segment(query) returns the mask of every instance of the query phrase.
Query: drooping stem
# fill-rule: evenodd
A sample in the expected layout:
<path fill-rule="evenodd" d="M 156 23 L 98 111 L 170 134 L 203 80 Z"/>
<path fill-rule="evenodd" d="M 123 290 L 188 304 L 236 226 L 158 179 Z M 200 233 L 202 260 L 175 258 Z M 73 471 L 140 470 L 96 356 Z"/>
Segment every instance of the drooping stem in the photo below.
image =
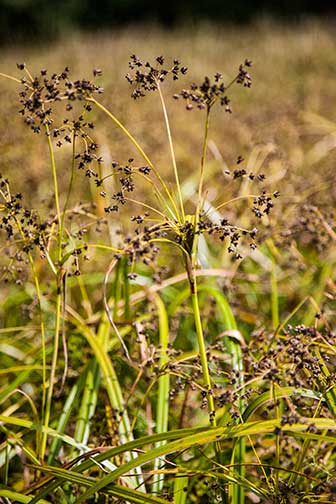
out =
<path fill-rule="evenodd" d="M 181 186 L 180 184 L 175 155 L 170 126 L 168 115 L 164 99 L 159 82 L 157 80 L 157 87 L 159 94 L 160 98 L 166 126 L 169 144 L 172 161 L 177 190 L 178 196 L 181 212 L 182 218 L 182 222 L 185 222 L 185 217 L 183 201 L 181 190 Z"/>

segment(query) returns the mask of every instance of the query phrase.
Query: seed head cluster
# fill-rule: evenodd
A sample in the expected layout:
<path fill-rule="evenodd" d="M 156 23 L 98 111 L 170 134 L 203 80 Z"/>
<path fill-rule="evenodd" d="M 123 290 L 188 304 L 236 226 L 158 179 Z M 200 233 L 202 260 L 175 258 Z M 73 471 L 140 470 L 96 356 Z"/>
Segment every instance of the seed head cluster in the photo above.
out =
<path fill-rule="evenodd" d="M 70 79 L 70 70 L 68 66 L 60 73 L 53 73 L 48 78 L 48 71 L 43 68 L 38 76 L 32 76 L 22 62 L 16 66 L 21 70 L 25 70 L 27 74 L 20 79 L 23 87 L 19 94 L 20 102 L 22 106 L 20 112 L 24 117 L 25 123 L 36 133 L 40 133 L 42 127 L 52 128 L 54 122 L 52 117 L 54 105 L 59 102 L 64 102 L 66 112 L 72 110 L 74 101 L 83 101 L 95 94 L 101 94 L 104 89 L 87 79 L 77 80 Z M 61 132 L 57 127 L 51 132 L 55 138 L 59 136 Z M 96 71 L 93 75 L 98 75 Z"/>
<path fill-rule="evenodd" d="M 132 94 L 132 98 L 137 99 L 145 96 L 147 92 L 155 91 L 160 83 L 161 83 L 170 75 L 174 80 L 178 80 L 179 76 L 187 73 L 187 67 L 181 65 L 180 61 L 178 59 L 174 59 L 172 65 L 166 67 L 164 66 L 165 60 L 163 56 L 159 56 L 157 57 L 154 65 L 148 62 L 143 63 L 137 55 L 131 55 L 129 63 L 130 73 L 127 73 L 126 78 L 129 83 L 134 87 Z"/>
<path fill-rule="evenodd" d="M 212 79 L 206 76 L 201 84 L 192 83 L 189 89 L 185 88 L 181 92 L 174 95 L 175 100 L 181 98 L 186 101 L 186 109 L 191 110 L 195 107 L 198 109 L 210 109 L 215 103 L 219 101 L 220 105 L 223 106 L 225 111 L 232 114 L 232 110 L 230 104 L 230 99 L 227 94 L 228 90 L 234 83 L 242 85 L 245 87 L 251 87 L 251 77 L 247 70 L 253 63 L 249 60 L 245 60 L 244 64 L 240 65 L 236 76 L 228 85 L 224 85 L 222 73 L 216 72 Z"/>

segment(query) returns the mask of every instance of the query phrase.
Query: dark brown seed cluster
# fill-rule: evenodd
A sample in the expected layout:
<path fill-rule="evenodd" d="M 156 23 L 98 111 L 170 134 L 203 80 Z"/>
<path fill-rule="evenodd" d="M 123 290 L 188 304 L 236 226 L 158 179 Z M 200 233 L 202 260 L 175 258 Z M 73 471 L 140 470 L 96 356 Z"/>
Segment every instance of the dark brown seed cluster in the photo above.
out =
<path fill-rule="evenodd" d="M 236 77 L 227 85 L 224 84 L 222 74 L 218 72 L 214 75 L 212 80 L 207 75 L 201 84 L 193 83 L 189 89 L 184 89 L 179 93 L 174 95 L 175 99 L 183 98 L 186 102 L 186 109 L 191 110 L 195 107 L 200 110 L 206 108 L 209 110 L 218 100 L 221 106 L 223 106 L 225 111 L 232 114 L 230 102 L 227 92 L 234 83 L 242 85 L 245 87 L 251 87 L 251 77 L 247 70 L 253 63 L 249 60 L 245 60 L 244 64 L 240 65 Z"/>
<path fill-rule="evenodd" d="M 253 377 L 260 373 L 266 379 L 276 383 L 282 386 L 292 386 L 298 388 L 308 388 L 324 394 L 328 387 L 335 386 L 336 374 L 331 372 L 327 376 L 323 374 L 322 361 L 320 357 L 316 355 L 315 349 L 318 342 L 322 340 L 328 341 L 332 346 L 336 341 L 336 335 L 326 328 L 319 332 L 315 326 L 307 326 L 300 324 L 295 326 L 288 325 L 281 336 L 274 339 L 271 347 L 267 342 L 268 336 L 264 332 L 256 333 L 251 340 L 249 352 L 249 357 L 246 357 L 246 364 L 249 376 Z M 325 363 L 330 361 L 330 357 L 326 354 L 322 356 Z M 263 347 L 263 343 L 268 347 L 267 352 Z M 335 364 L 330 363 L 332 367 Z"/>
<path fill-rule="evenodd" d="M 127 202 L 127 193 L 132 193 L 135 189 L 135 175 L 140 175 L 146 177 L 150 174 L 151 170 L 148 166 L 133 167 L 134 158 L 129 158 L 126 165 L 120 165 L 116 160 L 112 164 L 112 172 L 107 176 L 114 176 L 118 178 L 120 186 L 120 189 L 110 197 L 113 203 L 105 207 L 105 213 L 118 212 L 121 204 L 122 207 Z M 96 178 L 95 183 L 97 187 L 101 187 L 103 185 L 104 179 Z M 105 199 L 107 195 L 105 191 L 101 191 L 100 194 Z M 131 220 L 140 223 L 139 218 Z M 97 162 L 102 162 L 98 158 Z M 94 176 L 98 177 L 97 172 Z"/>
<path fill-rule="evenodd" d="M 0 207 L 1 211 L 0 226 L 0 238 L 3 237 L 3 244 L 6 244 L 5 250 L 8 257 L 8 266 L 3 266 L 3 273 L 0 277 L 6 282 L 11 279 L 20 285 L 22 276 L 25 272 L 25 268 L 28 263 L 27 254 L 35 250 L 39 251 L 40 257 L 44 257 L 49 237 L 53 219 L 51 218 L 42 221 L 37 212 L 24 207 L 23 202 L 23 197 L 21 193 L 11 194 L 9 185 L 9 181 L 0 174 Z"/>
<path fill-rule="evenodd" d="M 20 79 L 23 87 L 19 94 L 21 106 L 20 112 L 24 117 L 25 123 L 36 133 L 40 133 L 42 127 L 52 128 L 53 124 L 52 114 L 54 104 L 61 102 L 65 102 L 65 110 L 68 112 L 73 109 L 73 101 L 85 101 L 96 93 L 102 93 L 104 89 L 87 79 L 77 80 L 70 79 L 70 70 L 67 66 L 61 73 L 52 73 L 49 78 L 47 70 L 41 70 L 39 75 L 33 77 L 26 68 L 24 63 L 16 66 L 21 70 L 25 70 L 26 74 Z M 62 130 L 55 128 L 51 134 L 56 138 L 61 134 Z M 96 71 L 95 75 L 98 75 Z"/>
<path fill-rule="evenodd" d="M 37 246 L 43 252 L 47 242 L 46 234 L 53 222 L 49 220 L 42 222 L 40 221 L 37 213 L 32 210 L 24 208 L 23 203 L 23 197 L 21 193 L 11 194 L 9 188 L 9 181 L 0 174 L 0 193 L 3 199 L 3 215 L 0 222 L 0 228 L 5 234 L 6 240 L 17 240 L 21 245 L 21 251 L 28 252 Z"/>
<path fill-rule="evenodd" d="M 227 250 L 229 254 L 231 254 L 234 260 L 242 259 L 242 256 L 239 252 L 239 246 L 240 242 L 243 238 L 248 239 L 249 245 L 252 249 L 256 248 L 256 243 L 257 229 L 255 228 L 248 230 L 232 224 L 226 218 L 217 223 L 210 222 L 209 220 L 201 219 L 197 231 L 198 233 L 205 232 L 209 235 L 215 236 L 221 241 L 227 244 Z"/>
<path fill-rule="evenodd" d="M 148 92 L 156 90 L 159 84 L 163 82 L 168 76 L 172 76 L 173 80 L 177 80 L 180 75 L 185 75 L 187 72 L 187 67 L 181 65 L 180 61 L 178 59 L 174 59 L 172 65 L 165 67 L 164 65 L 165 61 L 163 56 L 158 56 L 154 64 L 148 62 L 144 63 L 134 54 L 130 58 L 129 64 L 130 72 L 126 76 L 127 81 L 135 87 L 132 93 L 132 98 L 137 99 L 143 97 Z"/>
<path fill-rule="evenodd" d="M 273 195 L 266 194 L 266 191 L 263 191 L 262 194 L 255 198 L 253 204 L 252 211 L 255 215 L 256 217 L 260 218 L 264 215 L 269 215 L 274 205 L 273 200 L 273 198 L 278 198 L 281 194 L 277 191 L 272 194 Z"/>
<path fill-rule="evenodd" d="M 149 226 L 145 225 L 141 227 L 139 225 L 135 230 L 134 234 L 125 238 L 124 243 L 124 252 L 128 258 L 129 264 L 133 264 L 139 261 L 143 262 L 144 265 L 154 266 L 160 250 L 156 241 L 166 235 L 162 225 L 157 225 Z M 141 216 L 135 217 L 133 215 L 132 220 L 135 221 L 144 219 Z M 118 255 L 116 255 L 117 259 Z"/>

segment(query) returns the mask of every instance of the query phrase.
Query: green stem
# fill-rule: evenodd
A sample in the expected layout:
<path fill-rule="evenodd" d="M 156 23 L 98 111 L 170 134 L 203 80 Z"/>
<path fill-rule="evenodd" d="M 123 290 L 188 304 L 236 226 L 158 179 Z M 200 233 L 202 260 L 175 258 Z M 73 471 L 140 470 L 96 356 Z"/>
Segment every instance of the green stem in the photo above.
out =
<path fill-rule="evenodd" d="M 76 136 L 75 131 L 73 132 L 72 145 L 73 146 L 72 153 L 71 172 L 70 179 L 68 189 L 65 202 L 64 205 L 61 219 L 60 232 L 60 236 L 61 242 L 63 238 L 64 226 L 66 213 L 68 206 L 72 190 L 74 178 L 75 168 L 75 147 L 76 141 L 75 143 Z"/>
<path fill-rule="evenodd" d="M 32 271 L 34 279 L 36 294 L 38 302 L 40 322 L 41 341 L 42 351 L 42 423 L 46 405 L 47 373 L 46 350 L 46 342 L 45 327 L 43 318 L 42 307 L 42 295 L 39 280 L 36 269 L 35 264 L 31 252 L 27 252 L 28 258 Z M 36 447 L 36 451 L 38 458 L 42 463 L 44 456 L 42 449 L 44 433 L 38 436 L 38 446 Z M 15 217 L 16 224 L 23 239 L 24 239 L 24 235 L 21 224 Z"/>
<path fill-rule="evenodd" d="M 124 288 L 123 292 L 124 296 L 124 319 L 127 321 L 131 320 L 130 309 L 130 285 L 128 275 L 128 257 L 124 255 L 122 267 L 123 277 L 123 284 Z"/>
<path fill-rule="evenodd" d="M 113 114 L 94 98 L 92 96 L 87 100 L 93 103 L 109 117 L 123 132 L 128 138 L 135 147 L 152 170 L 161 184 L 173 208 L 178 216 L 178 210 L 174 201 L 168 189 L 167 185 L 162 178 L 159 173 L 154 166 L 152 162 L 137 141 L 129 131 L 117 118 L 114 114 Z"/>
<path fill-rule="evenodd" d="M 203 190 L 204 175 L 205 169 L 209 127 L 210 107 L 208 105 L 206 113 L 206 118 L 205 122 L 200 174 L 196 210 L 194 220 L 194 228 L 195 232 L 193 240 L 191 255 L 186 257 L 186 269 L 188 277 L 191 295 L 196 332 L 204 382 L 207 390 L 207 398 L 210 424 L 216 427 L 215 411 L 215 407 L 207 358 L 206 353 L 205 343 L 200 312 L 198 299 L 197 284 L 197 280 L 195 272 L 195 267 L 197 262 L 198 244 L 198 235 L 196 232 L 200 217 L 201 201 Z M 216 446 L 217 453 L 220 447 Z"/>
<path fill-rule="evenodd" d="M 28 255 L 30 264 L 32 269 L 34 278 L 35 286 L 39 309 L 40 321 L 41 340 L 42 352 L 42 421 L 44 421 L 43 416 L 45 411 L 46 405 L 47 373 L 46 350 L 46 342 L 45 327 L 43 319 L 42 306 L 42 298 L 40 286 L 34 261 L 30 253 Z M 43 461 L 44 455 L 42 450 L 43 442 L 38 441 L 40 446 L 37 446 L 37 454 L 41 462 Z M 45 435 L 43 432 L 42 436 L 42 440 Z"/>
<path fill-rule="evenodd" d="M 154 298 L 157 308 L 159 320 L 160 356 L 159 366 L 162 374 L 161 373 L 158 379 L 158 395 L 156 407 L 156 433 L 160 433 L 167 432 L 168 428 L 169 414 L 169 388 L 170 378 L 168 370 L 166 369 L 169 359 L 167 352 L 169 344 L 169 326 L 168 315 L 164 303 L 159 295 L 155 294 Z M 164 474 L 155 473 L 153 476 L 153 481 L 152 490 L 154 495 L 160 495 L 164 485 Z M 160 457 L 155 459 L 154 468 L 157 470 L 163 467 L 165 463 Z M 161 446 L 166 443 L 162 441 L 155 444 L 155 447 Z"/>
<path fill-rule="evenodd" d="M 181 210 L 182 218 L 182 222 L 185 222 L 185 217 L 183 201 L 181 190 L 181 186 L 179 180 L 175 154 L 174 149 L 171 132 L 169 120 L 167 111 L 164 99 L 159 82 L 157 80 L 157 87 L 159 94 L 160 98 L 166 126 L 170 149 L 175 178 L 178 196 Z"/>
<path fill-rule="evenodd" d="M 115 272 L 115 277 L 113 287 L 113 300 L 114 304 L 113 309 L 113 320 L 116 320 L 118 316 L 118 307 L 121 296 L 121 282 L 120 278 L 121 272 L 121 260 L 120 260 L 116 263 Z"/>
<path fill-rule="evenodd" d="M 204 177 L 206 160 L 206 156 L 208 141 L 209 126 L 210 114 L 210 107 L 208 107 L 206 112 L 206 116 L 204 128 L 204 135 L 202 153 L 201 163 L 200 176 L 198 191 L 197 205 L 196 210 L 196 221 L 198 224 L 200 211 L 202 195 L 203 191 Z"/>
<path fill-rule="evenodd" d="M 58 354 L 59 344 L 59 338 L 61 322 L 61 303 L 62 297 L 61 290 L 62 280 L 59 274 L 57 289 L 56 305 L 55 324 L 55 329 L 53 345 L 53 354 L 50 375 L 48 392 L 46 402 L 46 408 L 44 420 L 44 427 L 42 443 L 41 452 L 41 458 L 43 459 L 45 453 L 47 440 L 47 430 L 48 430 L 51 412 L 51 407 L 53 395 L 54 383 L 56 373 L 57 365 Z"/>
<path fill-rule="evenodd" d="M 62 221 L 60 207 L 59 198 L 58 185 L 56 165 L 55 160 L 52 143 L 50 131 L 48 124 L 46 124 L 45 127 L 47 135 L 49 152 L 51 164 L 52 173 L 54 190 L 55 196 L 55 202 L 57 218 L 58 226 L 58 260 L 61 261 L 62 253 L 62 247 L 61 231 Z"/>
<path fill-rule="evenodd" d="M 206 160 L 206 156 L 208 141 L 209 126 L 210 114 L 210 107 L 207 107 L 205 123 L 204 128 L 204 133 L 201 162 L 200 175 L 198 190 L 194 227 L 196 232 L 198 224 L 200 218 L 201 204 L 203 189 L 205 168 Z M 193 268 L 196 265 L 197 259 L 198 239 L 198 236 L 199 235 L 195 234 L 193 243 L 192 252 L 192 264 Z"/>
<path fill-rule="evenodd" d="M 53 352 L 48 391 L 46 401 L 44 424 L 45 429 L 43 435 L 41 446 L 41 457 L 43 461 L 45 453 L 47 441 L 47 437 L 46 432 L 49 425 L 51 410 L 51 406 L 53 397 L 54 383 L 56 373 L 59 345 L 59 339 L 61 323 L 62 288 L 63 279 L 62 277 L 64 272 L 61 268 L 62 256 L 62 217 L 60 209 L 57 175 L 56 165 L 55 160 L 49 126 L 46 123 L 45 127 L 47 135 L 51 166 L 53 181 L 58 228 L 58 270 L 56 280 L 56 290 L 57 294 L 56 299 L 55 322 L 55 328 L 53 346 Z"/>
<path fill-rule="evenodd" d="M 197 279 L 189 257 L 186 260 L 186 264 L 190 289 L 195 326 L 197 338 L 198 346 L 202 369 L 204 383 L 206 388 L 210 425 L 216 426 L 214 399 L 212 393 L 212 388 L 206 352 L 205 342 L 198 300 L 197 283 Z"/>

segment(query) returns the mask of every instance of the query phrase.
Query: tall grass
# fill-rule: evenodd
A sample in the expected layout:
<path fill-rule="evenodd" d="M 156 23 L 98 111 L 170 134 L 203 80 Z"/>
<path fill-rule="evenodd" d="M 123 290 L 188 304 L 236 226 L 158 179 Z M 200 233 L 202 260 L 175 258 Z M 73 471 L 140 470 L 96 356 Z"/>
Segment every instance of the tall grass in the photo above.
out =
<path fill-rule="evenodd" d="M 307 111 L 299 116 L 306 122 L 300 131 L 284 116 L 285 127 L 275 120 L 279 134 L 289 126 L 294 136 L 287 150 L 296 171 L 291 173 L 274 140 L 246 148 L 247 126 L 238 118 L 245 108 L 262 123 L 260 108 L 267 102 L 263 80 L 251 87 L 249 59 L 233 74 L 229 64 L 209 80 L 192 69 L 168 57 L 145 62 L 132 55 L 127 79 L 132 87 L 109 92 L 109 74 L 94 66 L 94 80 L 79 80 L 69 70 L 41 72 L 19 63 L 15 75 L 7 68 L 1 73 L 8 97 L 1 120 L 10 123 L 1 147 L 9 169 L 15 157 L 36 161 L 42 170 L 38 186 L 33 164 L 30 177 L 37 193 L 28 194 L 29 173 L 22 173 L 24 183 L 4 166 L 0 182 L 3 283 L 0 330 L 2 361 L 0 399 L 2 405 L 0 459 L 3 483 L 0 489 L 1 502 L 108 502 L 161 503 L 332 502 L 335 486 L 335 344 L 334 319 L 335 224 L 328 200 L 321 199 L 325 186 L 333 197 L 328 181 L 334 122 Z M 273 25 L 273 33 L 259 25 L 261 36 L 278 42 L 270 51 L 301 40 L 303 48 L 295 65 L 309 57 L 304 30 L 291 38 Z M 25 125 L 22 144 L 15 143 L 21 133 L 14 110 L 19 106 L 14 92 L 18 91 Z M 299 136 L 309 132 L 311 147 L 304 150 Z M 311 25 L 323 35 L 321 44 L 331 44 L 327 30 Z M 208 50 L 217 54 L 217 43 L 208 33 Z M 240 132 L 236 147 L 228 127 Z M 220 142 L 223 120 L 228 142 Z M 328 76 L 328 61 L 321 60 L 321 67 Z M 316 159 L 325 170 L 317 175 Z M 288 85 L 300 85 L 289 74 Z M 302 159 L 309 176 L 300 173 Z M 238 41 L 234 59 L 241 57 Z M 139 103 L 133 104 L 129 98 L 131 92 Z M 106 79 L 108 90 L 101 94 Z"/>

